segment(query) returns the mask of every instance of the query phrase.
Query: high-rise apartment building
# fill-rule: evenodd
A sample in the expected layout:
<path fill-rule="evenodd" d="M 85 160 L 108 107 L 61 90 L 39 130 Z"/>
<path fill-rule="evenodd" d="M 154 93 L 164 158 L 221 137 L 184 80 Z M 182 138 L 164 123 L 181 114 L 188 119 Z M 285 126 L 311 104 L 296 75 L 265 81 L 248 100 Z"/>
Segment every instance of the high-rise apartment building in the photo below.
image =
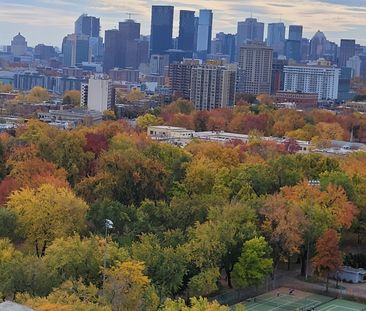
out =
<path fill-rule="evenodd" d="M 96 111 L 103 112 L 112 108 L 112 81 L 108 79 L 104 76 L 92 76 L 88 82 L 88 87 L 87 104 L 88 110 L 92 110 Z"/>
<path fill-rule="evenodd" d="M 195 28 L 195 12 L 193 11 L 181 10 L 180 13 L 179 28 L 178 45 L 178 49 L 186 51 L 194 51 Z"/>
<path fill-rule="evenodd" d="M 93 16 L 88 16 L 87 14 L 83 14 L 76 20 L 75 25 L 75 32 L 76 34 L 87 35 L 91 37 L 99 37 L 100 35 L 100 19 Z"/>
<path fill-rule="evenodd" d="M 210 64 L 205 64 L 199 66 L 193 67 L 191 71 L 191 81 L 190 100 L 194 103 L 196 110 L 210 110 L 232 106 L 233 106 L 235 101 L 236 83 L 237 69 L 235 65 L 225 65 L 227 66 Z"/>
<path fill-rule="evenodd" d="M 272 48 L 274 52 L 278 55 L 284 55 L 285 37 L 286 28 L 284 24 L 285 23 L 269 23 L 268 26 L 267 41 L 267 45 Z"/>
<path fill-rule="evenodd" d="M 273 49 L 262 44 L 249 44 L 243 46 L 240 48 L 239 67 L 242 73 L 238 86 L 238 90 L 243 93 L 256 95 L 264 93 L 270 95 L 271 89 L 273 54 Z"/>
<path fill-rule="evenodd" d="M 199 66 L 199 60 L 187 59 L 180 63 L 174 63 L 170 64 L 169 69 L 169 82 L 170 88 L 175 96 L 179 97 L 190 100 L 191 82 L 191 78 L 192 68 Z"/>
<path fill-rule="evenodd" d="M 24 36 L 22 36 L 19 32 L 13 39 L 11 42 L 11 52 L 14 56 L 18 57 L 26 54 L 27 48 L 27 42 Z"/>
<path fill-rule="evenodd" d="M 340 45 L 339 64 L 340 67 L 346 67 L 347 61 L 352 57 L 356 55 L 356 40 L 342 39 Z"/>
<path fill-rule="evenodd" d="M 150 55 L 155 54 L 164 54 L 168 50 L 172 48 L 172 40 L 173 24 L 174 6 L 159 6 L 153 5 L 152 8 L 151 31 L 150 44 Z"/>
<path fill-rule="evenodd" d="M 285 66 L 284 69 L 285 78 L 284 83 L 284 91 L 288 91 L 295 92 L 299 91 L 305 93 L 317 93 L 319 97 L 319 100 L 336 100 L 338 97 L 338 89 L 340 73 L 340 69 L 335 67 L 327 66 L 307 66 L 297 65 L 295 66 Z"/>
<path fill-rule="evenodd" d="M 197 34 L 197 50 L 198 54 L 207 55 L 211 50 L 212 30 L 213 16 L 212 10 L 202 9 L 199 13 L 198 33 Z"/>

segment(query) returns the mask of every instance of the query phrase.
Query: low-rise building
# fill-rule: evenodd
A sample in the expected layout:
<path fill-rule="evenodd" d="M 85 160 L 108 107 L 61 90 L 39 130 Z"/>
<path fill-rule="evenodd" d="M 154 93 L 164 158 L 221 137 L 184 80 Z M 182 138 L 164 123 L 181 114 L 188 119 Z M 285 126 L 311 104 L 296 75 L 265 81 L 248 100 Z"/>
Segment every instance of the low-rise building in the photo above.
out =
<path fill-rule="evenodd" d="M 150 126 L 147 131 L 148 135 L 157 140 L 181 139 L 192 139 L 194 135 L 195 132 L 184 128 L 167 126 Z"/>
<path fill-rule="evenodd" d="M 71 109 L 69 110 L 50 110 L 47 112 L 42 112 L 38 113 L 38 118 L 42 121 L 50 124 L 57 127 L 64 128 L 72 128 L 81 125 L 90 126 L 98 123 L 103 120 L 103 114 L 98 111 L 94 111 L 83 109 Z"/>
<path fill-rule="evenodd" d="M 296 108 L 299 109 L 306 110 L 313 109 L 317 108 L 318 102 L 318 94 L 316 93 L 293 92 L 285 91 L 280 91 L 276 93 L 277 94 L 273 97 L 275 105 L 276 104 L 281 103 L 292 103 L 296 104 Z"/>

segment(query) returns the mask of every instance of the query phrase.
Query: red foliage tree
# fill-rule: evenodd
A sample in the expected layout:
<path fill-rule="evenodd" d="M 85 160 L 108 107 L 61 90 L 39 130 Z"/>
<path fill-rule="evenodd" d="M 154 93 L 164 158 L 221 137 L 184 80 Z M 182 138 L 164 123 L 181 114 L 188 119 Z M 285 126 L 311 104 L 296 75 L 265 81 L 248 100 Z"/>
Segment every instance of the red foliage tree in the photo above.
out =
<path fill-rule="evenodd" d="M 336 271 L 343 263 L 342 254 L 339 248 L 339 238 L 336 230 L 330 229 L 323 234 L 318 240 L 316 246 L 316 255 L 313 259 L 313 264 L 316 274 L 326 277 L 327 281 L 326 286 L 326 291 L 328 291 L 329 281 L 329 277 L 331 273 Z"/>

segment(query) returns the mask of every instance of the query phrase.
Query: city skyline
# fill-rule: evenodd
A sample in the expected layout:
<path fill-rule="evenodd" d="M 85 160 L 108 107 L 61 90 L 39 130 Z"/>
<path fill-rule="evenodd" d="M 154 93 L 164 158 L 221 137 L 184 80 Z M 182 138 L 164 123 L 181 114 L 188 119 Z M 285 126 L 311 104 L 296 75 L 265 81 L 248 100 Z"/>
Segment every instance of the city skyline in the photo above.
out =
<path fill-rule="evenodd" d="M 358 43 L 366 44 L 366 39 L 363 34 L 366 33 L 366 25 L 364 21 L 366 17 L 366 5 L 363 0 L 283 0 L 279 2 L 275 0 L 249 0 L 244 4 L 234 0 L 210 1 L 202 1 L 194 3 L 185 3 L 181 0 L 177 1 L 163 0 L 158 1 L 146 0 L 137 0 L 129 3 L 112 0 L 95 0 L 91 1 L 81 0 L 76 1 L 68 0 L 34 0 L 31 5 L 28 0 L 16 0 L 11 3 L 4 0 L 0 0 L 1 9 L 0 14 L 0 45 L 8 45 L 14 35 L 20 32 L 25 36 L 30 46 L 34 46 L 39 43 L 49 44 L 60 47 L 62 39 L 65 35 L 73 32 L 74 22 L 82 13 L 87 13 L 101 18 L 102 31 L 103 37 L 105 30 L 118 27 L 118 22 L 125 20 L 128 12 L 133 12 L 132 18 L 141 23 L 141 33 L 145 35 L 150 34 L 151 13 L 151 5 L 175 5 L 174 20 L 174 37 L 178 35 L 179 22 L 179 10 L 195 10 L 197 17 L 199 9 L 212 9 L 214 14 L 213 23 L 213 34 L 222 31 L 230 33 L 236 33 L 237 23 L 252 15 L 260 21 L 266 23 L 282 21 L 287 25 L 292 24 L 304 24 L 304 36 L 311 37 L 318 30 L 323 31 L 329 40 L 339 42 L 341 38 L 356 39 Z"/>

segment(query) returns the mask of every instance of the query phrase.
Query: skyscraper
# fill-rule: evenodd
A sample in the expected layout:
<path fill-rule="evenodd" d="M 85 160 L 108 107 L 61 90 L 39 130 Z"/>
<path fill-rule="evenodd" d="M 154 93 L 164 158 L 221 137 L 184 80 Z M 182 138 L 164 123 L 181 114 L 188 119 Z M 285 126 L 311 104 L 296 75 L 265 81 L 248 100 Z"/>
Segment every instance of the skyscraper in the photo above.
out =
<path fill-rule="evenodd" d="M 120 55 L 121 43 L 119 30 L 115 29 L 111 29 L 113 30 L 106 30 L 105 33 L 105 42 L 104 65 L 104 72 L 109 72 L 109 70 L 113 69 L 116 67 L 121 67 L 122 65 L 122 61 Z"/>
<path fill-rule="evenodd" d="M 211 50 L 211 54 L 221 55 L 227 58 L 230 63 L 234 62 L 235 60 L 236 40 L 236 36 L 233 34 L 228 34 L 222 32 L 218 33 L 217 33 L 215 38 L 212 42 Z"/>
<path fill-rule="evenodd" d="M 211 48 L 212 32 L 213 15 L 212 10 L 202 9 L 199 13 L 199 22 L 198 26 L 197 43 L 197 52 L 201 54 L 205 54 L 210 53 Z"/>
<path fill-rule="evenodd" d="M 11 42 L 11 53 L 15 56 L 21 56 L 26 54 L 27 48 L 27 42 L 25 38 L 19 32 L 18 35 L 15 36 Z"/>
<path fill-rule="evenodd" d="M 112 69 L 117 67 L 120 68 L 126 68 L 128 67 L 136 69 L 140 65 L 141 53 L 145 50 L 145 46 L 140 39 L 140 23 L 137 23 L 133 20 L 129 19 L 119 23 L 119 30 L 107 30 L 105 36 L 105 47 L 104 68 L 104 72 L 108 72 Z"/>
<path fill-rule="evenodd" d="M 271 91 L 272 69 L 273 57 L 273 50 L 263 44 L 249 44 L 241 47 L 240 48 L 239 67 L 243 74 L 242 81 L 240 81 L 239 92 L 256 95 L 264 93 L 269 95 Z"/>
<path fill-rule="evenodd" d="M 80 34 L 87 35 L 91 37 L 99 37 L 100 35 L 100 19 L 93 16 L 88 16 L 87 14 L 83 14 L 76 20 L 75 25 L 75 32 L 76 34 Z"/>
<path fill-rule="evenodd" d="M 291 40 L 301 41 L 302 40 L 303 30 L 303 26 L 301 25 L 290 25 L 289 28 L 289 34 L 288 39 Z"/>
<path fill-rule="evenodd" d="M 163 54 L 172 47 L 172 38 L 173 24 L 174 6 L 159 6 L 153 5 L 152 8 L 151 31 L 150 44 L 150 55 L 155 54 Z"/>
<path fill-rule="evenodd" d="M 264 23 L 258 22 L 256 18 L 248 18 L 243 22 L 238 22 L 237 29 L 237 58 L 239 59 L 240 48 L 241 46 L 251 42 L 263 42 L 264 36 Z"/>
<path fill-rule="evenodd" d="M 180 49 L 186 51 L 193 51 L 194 49 L 195 27 L 195 12 L 193 11 L 181 10 L 180 13 L 179 30 L 178 45 L 178 49 Z"/>
<path fill-rule="evenodd" d="M 325 56 L 327 45 L 327 40 L 323 32 L 319 31 L 317 31 L 317 32 L 313 37 L 310 42 L 310 57 L 312 60 L 316 60 Z"/>
<path fill-rule="evenodd" d="M 267 45 L 273 49 L 275 53 L 279 55 L 283 55 L 284 51 L 285 39 L 285 34 L 286 28 L 284 24 L 285 23 L 271 23 L 269 24 L 268 24 Z"/>
<path fill-rule="evenodd" d="M 286 40 L 285 47 L 285 54 L 288 60 L 292 60 L 298 62 L 300 62 L 302 58 L 301 47 L 302 38 L 303 30 L 303 26 L 299 25 L 290 25 L 289 27 L 289 31 L 288 40 Z"/>
<path fill-rule="evenodd" d="M 356 55 L 356 44 L 355 40 L 342 39 L 341 42 L 340 46 L 339 65 L 341 67 L 346 67 L 347 61 L 352 57 Z"/>
<path fill-rule="evenodd" d="M 70 34 L 65 37 L 63 41 L 62 47 L 62 51 L 64 59 L 64 66 L 75 66 L 80 64 L 83 62 L 89 62 L 90 60 L 89 40 L 89 36 L 80 34 Z"/>

